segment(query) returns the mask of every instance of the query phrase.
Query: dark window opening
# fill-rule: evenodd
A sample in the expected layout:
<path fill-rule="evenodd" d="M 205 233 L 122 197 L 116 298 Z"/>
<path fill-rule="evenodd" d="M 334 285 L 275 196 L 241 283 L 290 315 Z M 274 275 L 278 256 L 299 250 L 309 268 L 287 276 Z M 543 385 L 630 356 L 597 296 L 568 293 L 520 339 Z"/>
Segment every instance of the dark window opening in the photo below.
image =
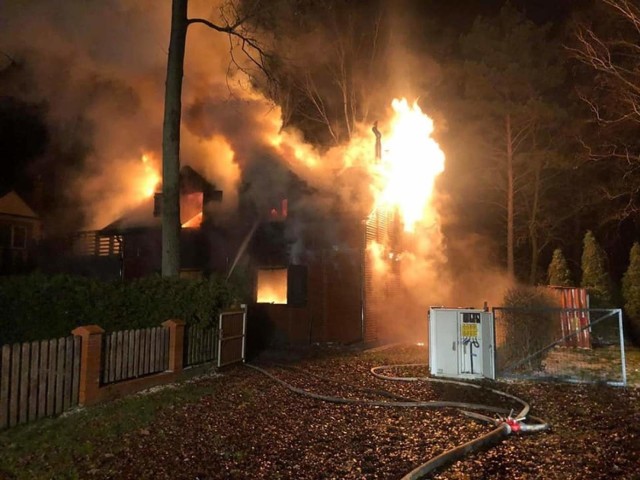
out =
<path fill-rule="evenodd" d="M 25 249 L 27 242 L 27 231 L 26 227 L 14 225 L 13 227 L 12 244 L 12 248 L 17 249 Z"/>

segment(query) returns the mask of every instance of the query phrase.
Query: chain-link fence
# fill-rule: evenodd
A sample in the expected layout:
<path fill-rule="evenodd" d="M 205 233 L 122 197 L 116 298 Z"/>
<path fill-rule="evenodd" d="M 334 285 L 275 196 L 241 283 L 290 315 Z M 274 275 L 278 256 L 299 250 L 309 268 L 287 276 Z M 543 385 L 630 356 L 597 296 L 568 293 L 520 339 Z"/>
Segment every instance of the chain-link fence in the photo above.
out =
<path fill-rule="evenodd" d="M 615 385 L 627 385 L 625 355 L 621 309 L 507 308 L 493 308 L 495 321 L 496 375 L 501 378 L 543 379 L 574 382 L 605 383 Z"/>

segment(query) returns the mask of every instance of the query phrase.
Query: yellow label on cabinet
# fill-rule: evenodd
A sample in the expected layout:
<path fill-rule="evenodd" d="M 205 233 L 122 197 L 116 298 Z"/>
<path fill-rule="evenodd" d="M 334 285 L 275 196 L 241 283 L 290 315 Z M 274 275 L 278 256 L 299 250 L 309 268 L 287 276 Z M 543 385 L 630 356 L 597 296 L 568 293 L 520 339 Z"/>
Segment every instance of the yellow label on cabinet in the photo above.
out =
<path fill-rule="evenodd" d="M 467 338 L 471 337 L 472 338 L 477 338 L 478 335 L 477 324 L 471 324 L 463 323 L 462 326 L 462 337 Z"/>

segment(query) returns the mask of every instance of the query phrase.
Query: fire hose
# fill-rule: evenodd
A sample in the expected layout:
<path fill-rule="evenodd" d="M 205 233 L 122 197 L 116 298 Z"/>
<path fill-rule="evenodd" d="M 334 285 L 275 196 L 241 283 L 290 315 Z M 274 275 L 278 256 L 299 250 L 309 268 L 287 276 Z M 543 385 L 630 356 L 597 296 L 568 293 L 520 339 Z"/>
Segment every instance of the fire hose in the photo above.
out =
<path fill-rule="evenodd" d="M 524 423 L 530 408 L 528 403 L 516 396 L 497 390 L 483 386 L 465 382 L 427 377 L 398 377 L 385 375 L 379 372 L 393 368 L 425 366 L 425 364 L 386 365 L 372 368 L 371 373 L 378 378 L 394 381 L 415 382 L 428 381 L 486 390 L 519 403 L 523 408 L 513 417 L 513 411 L 494 406 L 474 403 L 447 401 L 420 401 L 399 396 L 385 390 L 367 389 L 346 384 L 358 390 L 377 394 L 391 399 L 391 401 L 384 401 L 338 397 L 319 394 L 294 386 L 260 367 L 249 364 L 244 364 L 265 375 L 294 393 L 318 400 L 340 404 L 355 404 L 382 407 L 425 408 L 439 408 L 446 407 L 459 408 L 463 414 L 469 417 L 495 425 L 495 429 L 490 432 L 442 453 L 403 476 L 401 480 L 417 480 L 439 468 L 481 448 L 494 444 L 514 432 L 536 432 L 548 429 L 549 425 L 538 417 L 528 416 L 537 424 L 528 424 Z M 345 383 L 316 375 L 291 366 L 281 366 L 281 368 L 290 368 L 332 383 L 345 384 Z M 499 414 L 496 419 L 470 410 L 480 410 Z"/>
<path fill-rule="evenodd" d="M 395 381 L 414 382 L 426 381 L 449 384 L 485 390 L 520 403 L 523 407 L 518 414 L 513 416 L 511 411 L 508 416 L 495 419 L 475 412 L 463 411 L 466 416 L 482 421 L 495 424 L 496 428 L 488 433 L 444 452 L 421 465 L 402 477 L 402 480 L 418 480 L 446 464 L 453 462 L 479 449 L 495 444 L 513 432 L 537 432 L 546 430 L 550 427 L 545 421 L 533 416 L 528 417 L 538 423 L 532 425 L 524 423 L 531 406 L 518 397 L 502 391 L 471 383 L 428 377 L 399 377 L 384 375 L 378 372 L 393 368 L 410 367 L 420 367 L 429 366 L 425 364 L 404 364 L 402 365 L 389 365 L 371 368 L 371 373 L 378 378 Z"/>

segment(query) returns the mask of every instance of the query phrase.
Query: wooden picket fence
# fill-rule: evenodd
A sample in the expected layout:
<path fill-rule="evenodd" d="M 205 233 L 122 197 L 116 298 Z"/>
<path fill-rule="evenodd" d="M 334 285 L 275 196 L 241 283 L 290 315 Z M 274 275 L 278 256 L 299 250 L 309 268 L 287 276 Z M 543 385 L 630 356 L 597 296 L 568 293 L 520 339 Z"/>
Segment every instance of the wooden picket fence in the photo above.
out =
<path fill-rule="evenodd" d="M 220 314 L 218 327 L 184 326 L 184 322 L 169 319 L 161 327 L 121 331 L 105 334 L 98 325 L 75 328 L 73 336 L 55 339 L 0 346 L 0 429 L 59 414 L 79 404 L 89 405 L 101 401 L 101 388 L 111 396 L 156 384 L 158 379 L 154 374 L 166 372 L 160 381 L 173 381 L 183 368 L 213 361 L 218 365 L 220 344 L 227 345 L 232 358 L 228 359 L 224 347 L 222 353 L 226 364 L 244 360 L 245 312 L 234 311 Z M 223 318 L 233 319 L 237 317 L 241 320 L 223 327 Z M 226 328 L 227 335 L 220 339 L 221 328 Z M 124 381 L 144 377 L 129 384 Z M 85 352 L 81 351 L 84 342 Z"/>
<path fill-rule="evenodd" d="M 162 327 L 144 329 L 120 331 L 104 335 L 103 354 L 101 380 L 103 385 L 139 377 L 165 371 L 168 367 L 169 357 L 169 329 Z"/>
<path fill-rule="evenodd" d="M 2 346 L 0 358 L 0 429 L 29 422 L 39 418 L 56 415 L 78 404 L 81 337 L 69 337 Z"/>
<path fill-rule="evenodd" d="M 184 359 L 183 361 L 185 366 L 191 366 L 217 360 L 218 352 L 218 329 L 214 327 L 210 327 L 206 328 L 193 325 L 187 325 L 185 331 L 184 339 L 185 343 L 184 354 Z"/>

